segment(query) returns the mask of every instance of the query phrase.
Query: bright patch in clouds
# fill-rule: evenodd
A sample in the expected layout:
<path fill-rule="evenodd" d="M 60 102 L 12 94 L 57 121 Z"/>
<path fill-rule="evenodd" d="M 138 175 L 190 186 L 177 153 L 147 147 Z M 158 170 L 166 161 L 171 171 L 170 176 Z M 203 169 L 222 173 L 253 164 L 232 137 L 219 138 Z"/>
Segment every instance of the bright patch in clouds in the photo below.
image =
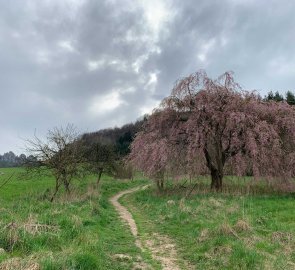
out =
<path fill-rule="evenodd" d="M 146 105 L 141 107 L 140 112 L 141 115 L 150 114 L 151 114 L 153 110 L 157 107 L 158 107 L 160 102 L 159 101 L 151 100 L 150 101 L 146 103 Z"/>
<path fill-rule="evenodd" d="M 168 20 L 171 15 L 167 6 L 166 2 L 157 0 L 148 0 L 150 1 L 145 1 L 141 2 L 143 6 L 148 24 L 156 36 L 158 34 L 162 27 L 164 23 L 168 21 Z"/>
<path fill-rule="evenodd" d="M 154 94 L 155 93 L 158 80 L 158 72 L 153 72 L 149 73 L 149 78 L 146 85 L 145 85 L 144 89 Z"/>
<path fill-rule="evenodd" d="M 157 73 L 150 73 L 150 77 L 149 84 L 152 84 L 157 83 L 158 79 L 157 78 Z"/>
<path fill-rule="evenodd" d="M 137 58 L 137 59 L 133 64 L 132 62 L 132 67 L 135 73 L 139 73 L 140 70 L 144 63 L 148 58 L 148 55 L 146 54 L 143 55 Z"/>
<path fill-rule="evenodd" d="M 214 48 L 216 44 L 216 40 L 215 39 L 211 39 L 202 46 L 198 55 L 197 54 L 198 59 L 202 62 L 206 62 L 207 61 L 207 57 L 210 51 Z"/>
<path fill-rule="evenodd" d="M 97 61 L 88 61 L 87 63 L 87 67 L 89 71 L 93 71 L 98 69 L 104 66 L 105 61 L 104 60 L 101 60 Z"/>
<path fill-rule="evenodd" d="M 75 49 L 70 41 L 66 40 L 58 42 L 58 46 L 62 49 L 69 52 L 75 52 Z"/>
<path fill-rule="evenodd" d="M 95 98 L 93 103 L 91 105 L 89 110 L 91 114 L 96 115 L 101 115 L 114 110 L 122 104 L 124 103 L 120 98 L 120 93 L 116 91 L 115 91 L 103 96 L 99 96 Z"/>
<path fill-rule="evenodd" d="M 94 71 L 96 70 L 110 67 L 111 69 L 121 71 L 127 71 L 130 65 L 125 61 L 119 60 L 121 59 L 104 58 L 103 59 L 97 60 L 98 61 L 92 60 L 87 62 L 87 64 L 86 64 L 89 71 Z"/>
<path fill-rule="evenodd" d="M 49 52 L 45 50 L 39 50 L 36 54 L 37 62 L 43 64 L 49 63 L 50 61 L 49 56 Z"/>

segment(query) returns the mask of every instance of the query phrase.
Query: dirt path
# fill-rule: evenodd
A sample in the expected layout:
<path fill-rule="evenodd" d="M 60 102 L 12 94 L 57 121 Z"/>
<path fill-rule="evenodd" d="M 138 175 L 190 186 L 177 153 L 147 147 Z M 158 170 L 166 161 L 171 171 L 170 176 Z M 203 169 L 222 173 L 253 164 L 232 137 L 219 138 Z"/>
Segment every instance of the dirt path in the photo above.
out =
<path fill-rule="evenodd" d="M 143 252 L 147 248 L 151 253 L 153 258 L 154 259 L 160 262 L 163 270 L 181 270 L 177 263 L 178 259 L 177 258 L 177 253 L 175 245 L 171 239 L 166 236 L 159 235 L 157 232 L 151 235 L 149 240 L 148 240 L 143 243 L 138 236 L 138 231 L 137 226 L 133 218 L 131 213 L 129 212 L 127 208 L 120 204 L 118 200 L 123 196 L 137 191 L 141 189 L 147 188 L 148 186 L 139 187 L 119 192 L 109 200 L 114 206 L 118 212 L 121 218 L 129 225 L 131 232 L 135 238 L 135 242 L 136 246 L 140 248 Z M 190 267 L 186 267 L 186 269 L 193 269 Z M 184 265 L 189 265 L 185 262 L 183 262 Z"/>
<path fill-rule="evenodd" d="M 128 209 L 119 203 L 118 200 L 123 196 L 137 191 L 144 187 L 137 187 L 135 188 L 119 192 L 115 196 L 111 197 L 110 201 L 116 209 L 122 219 L 129 225 L 131 232 L 137 241 L 135 243 L 137 247 L 139 247 L 142 251 L 143 249 L 141 242 L 138 238 L 138 232 L 137 227 L 135 221 L 132 216 L 132 215 L 128 210 Z"/>

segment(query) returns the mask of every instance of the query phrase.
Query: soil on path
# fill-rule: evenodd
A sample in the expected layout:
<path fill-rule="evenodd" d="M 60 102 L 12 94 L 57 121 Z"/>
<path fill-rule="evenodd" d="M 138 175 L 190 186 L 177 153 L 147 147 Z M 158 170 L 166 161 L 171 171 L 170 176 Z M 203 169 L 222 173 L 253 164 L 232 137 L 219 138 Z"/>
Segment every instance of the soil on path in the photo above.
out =
<path fill-rule="evenodd" d="M 160 262 L 163 270 L 181 270 L 177 263 L 178 259 L 177 258 L 177 253 L 175 245 L 171 239 L 166 236 L 163 236 L 156 233 L 152 234 L 151 239 L 143 243 L 138 236 L 138 231 L 136 223 L 128 209 L 121 204 L 118 201 L 122 196 L 138 191 L 138 190 L 147 188 L 148 186 L 138 187 L 123 191 L 118 193 L 110 199 L 110 203 L 111 202 L 118 212 L 122 220 L 126 222 L 129 225 L 131 232 L 135 238 L 135 242 L 136 246 L 140 248 L 143 252 L 146 247 L 152 255 L 153 259 L 154 259 Z M 187 262 L 183 262 L 184 265 L 187 265 L 186 269 L 192 269 Z"/>
<path fill-rule="evenodd" d="M 120 216 L 122 220 L 124 220 L 129 225 L 132 235 L 135 237 L 136 241 L 135 243 L 137 247 L 139 247 L 142 251 L 143 249 L 143 248 L 139 239 L 138 238 L 138 232 L 137 227 L 135 221 L 132 216 L 132 215 L 128 210 L 127 208 L 120 204 L 118 200 L 123 196 L 137 191 L 143 187 L 137 187 L 135 188 L 129 189 L 118 193 L 110 199 L 110 201 L 116 209 Z"/>

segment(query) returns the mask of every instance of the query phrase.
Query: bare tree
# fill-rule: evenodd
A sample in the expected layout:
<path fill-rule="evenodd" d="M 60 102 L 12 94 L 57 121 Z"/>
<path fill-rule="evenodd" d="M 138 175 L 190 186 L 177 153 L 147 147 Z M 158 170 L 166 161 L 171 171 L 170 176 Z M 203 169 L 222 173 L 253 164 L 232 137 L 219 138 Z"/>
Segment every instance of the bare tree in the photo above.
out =
<path fill-rule="evenodd" d="M 88 143 L 85 139 L 83 142 L 85 159 L 87 162 L 88 171 L 97 175 L 97 181 L 96 183 L 98 187 L 100 181 L 103 174 L 113 175 L 115 171 L 116 167 L 116 156 L 115 151 L 113 145 L 105 142 L 101 139 L 96 139 Z"/>
<path fill-rule="evenodd" d="M 79 135 L 73 125 L 68 125 L 64 128 L 62 127 L 53 129 L 48 131 L 46 140 L 45 142 L 35 135 L 33 139 L 27 141 L 27 151 L 35 158 L 26 164 L 29 171 L 36 171 L 40 173 L 46 173 L 49 169 L 55 178 L 55 189 L 50 200 L 52 203 L 61 186 L 64 186 L 66 192 L 69 194 L 71 190 L 71 183 L 74 178 L 80 176 L 83 170 L 83 154 L 81 150 L 81 144 L 79 139 Z"/>

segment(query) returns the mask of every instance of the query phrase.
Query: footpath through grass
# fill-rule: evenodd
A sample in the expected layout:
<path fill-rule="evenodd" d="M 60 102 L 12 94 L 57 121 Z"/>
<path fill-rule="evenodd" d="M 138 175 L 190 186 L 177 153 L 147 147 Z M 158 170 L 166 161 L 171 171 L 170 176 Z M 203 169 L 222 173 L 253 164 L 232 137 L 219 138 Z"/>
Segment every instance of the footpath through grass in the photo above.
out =
<path fill-rule="evenodd" d="M 50 203 L 46 198 L 50 188 L 54 187 L 54 181 L 51 177 L 41 179 L 37 177 L 31 180 L 26 180 L 18 176 L 22 169 L 0 169 L 5 174 L 0 176 L 0 184 L 10 173 L 15 172 L 12 181 L 0 190 L 0 265 L 5 266 L 9 261 L 13 269 L 19 269 L 39 264 L 40 268 L 48 270 L 74 269 L 92 270 L 97 269 L 131 269 L 134 262 L 127 257 L 116 256 L 116 254 L 128 254 L 132 259 L 142 256 L 141 252 L 134 244 L 134 239 L 127 226 L 120 221 L 118 215 L 108 201 L 109 197 L 122 190 L 147 183 L 143 180 L 131 181 L 115 180 L 104 177 L 98 191 L 94 186 L 95 178 L 91 177 L 75 183 L 76 188 L 69 199 L 63 194 L 56 198 L 56 202 Z"/>
<path fill-rule="evenodd" d="M 149 189 L 124 197 L 122 201 L 132 212 L 137 223 L 142 237 L 147 237 L 155 232 L 168 236 L 176 242 L 178 249 L 178 255 L 187 260 L 198 269 L 295 269 L 295 201 L 293 195 L 229 195 L 212 193 L 202 194 L 195 194 L 186 199 L 179 193 L 173 191 L 159 196 L 154 188 L 150 187 Z"/>
<path fill-rule="evenodd" d="M 54 181 L 51 177 L 26 180 L 18 176 L 22 169 L 0 169 L 5 174 L 0 176 L 0 185 L 10 173 L 15 172 L 13 180 L 0 190 L 0 268 L 10 262 L 12 267 L 2 269 L 12 269 L 33 268 L 34 264 L 45 270 L 106 269 L 123 270 L 132 269 L 141 256 L 149 265 L 155 265 L 148 254 L 144 254 L 134 245 L 134 238 L 131 234 L 127 225 L 122 223 L 109 200 L 111 196 L 122 190 L 146 184 L 147 180 L 126 181 L 104 178 L 98 191 L 94 185 L 94 176 L 75 183 L 76 188 L 69 199 L 62 192 L 52 204 L 47 200 L 50 190 L 54 185 Z M 156 233 L 170 237 L 177 245 L 178 256 L 189 262 L 197 269 L 295 269 L 295 211 L 293 195 L 265 195 L 261 194 L 251 195 L 231 195 L 200 192 L 185 199 L 179 190 L 171 189 L 165 194 L 157 194 L 154 187 L 127 195 L 120 200 L 132 211 L 138 227 L 140 236 L 143 240 Z"/>

